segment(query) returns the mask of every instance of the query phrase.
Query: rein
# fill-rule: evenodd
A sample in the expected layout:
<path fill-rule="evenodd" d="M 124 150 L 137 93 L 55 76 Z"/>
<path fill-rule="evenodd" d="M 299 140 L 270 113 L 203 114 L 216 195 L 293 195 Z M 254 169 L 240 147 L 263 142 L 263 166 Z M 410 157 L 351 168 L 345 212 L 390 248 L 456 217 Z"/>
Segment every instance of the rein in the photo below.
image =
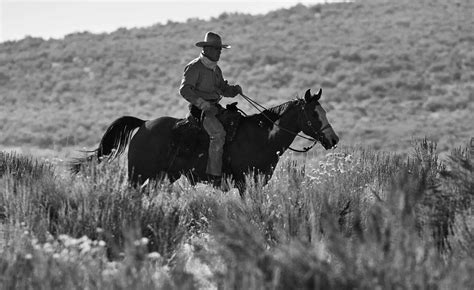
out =
<path fill-rule="evenodd" d="M 275 126 L 289 133 L 302 138 L 313 142 L 313 144 L 307 147 L 303 147 L 303 149 L 301 150 L 295 149 L 290 146 L 290 147 L 287 148 L 293 151 L 296 152 L 304 153 L 312 149 L 319 140 L 318 139 L 310 138 L 282 127 L 270 119 L 264 112 L 264 110 L 268 110 L 268 109 L 252 99 L 242 93 L 239 94 L 248 102 L 258 111 L 269 121 Z M 315 131 L 312 126 L 311 122 L 307 117 L 303 106 L 302 110 L 305 117 L 310 128 L 316 133 L 318 137 L 321 135 L 321 131 L 322 131 L 330 127 L 331 127 L 328 123 L 325 127 L 318 131 Z"/>

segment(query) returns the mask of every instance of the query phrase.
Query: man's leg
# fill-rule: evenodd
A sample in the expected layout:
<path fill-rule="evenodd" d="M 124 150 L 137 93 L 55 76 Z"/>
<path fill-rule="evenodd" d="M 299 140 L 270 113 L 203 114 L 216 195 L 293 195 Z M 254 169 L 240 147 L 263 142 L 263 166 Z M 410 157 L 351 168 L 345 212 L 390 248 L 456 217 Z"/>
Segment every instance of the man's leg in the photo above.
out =
<path fill-rule="evenodd" d="M 209 156 L 207 166 L 206 173 L 211 175 L 220 177 L 222 174 L 222 162 L 223 148 L 225 141 L 225 137 L 226 133 L 222 125 L 215 115 L 209 114 L 204 117 L 203 124 L 204 128 L 208 134 L 210 139 L 209 150 Z"/>

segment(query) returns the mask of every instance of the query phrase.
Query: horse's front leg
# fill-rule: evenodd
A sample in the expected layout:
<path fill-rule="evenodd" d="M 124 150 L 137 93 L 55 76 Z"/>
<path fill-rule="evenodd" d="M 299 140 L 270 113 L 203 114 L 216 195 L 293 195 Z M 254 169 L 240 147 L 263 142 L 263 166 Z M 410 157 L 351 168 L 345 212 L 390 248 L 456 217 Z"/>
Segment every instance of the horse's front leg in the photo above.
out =
<path fill-rule="evenodd" d="M 188 180 L 191 185 L 191 186 L 195 186 L 200 180 L 199 176 L 198 175 L 194 173 L 191 170 L 186 173 L 183 174 Z"/>

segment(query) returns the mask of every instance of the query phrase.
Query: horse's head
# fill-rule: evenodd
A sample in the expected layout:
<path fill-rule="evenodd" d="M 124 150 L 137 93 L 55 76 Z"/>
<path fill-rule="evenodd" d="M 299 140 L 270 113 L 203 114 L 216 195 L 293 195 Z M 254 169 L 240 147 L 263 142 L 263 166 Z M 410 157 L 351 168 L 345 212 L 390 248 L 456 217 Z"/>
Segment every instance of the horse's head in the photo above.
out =
<path fill-rule="evenodd" d="M 335 147 L 339 140 L 339 139 L 326 117 L 326 112 L 319 102 L 322 92 L 321 88 L 317 94 L 311 94 L 310 89 L 308 89 L 305 94 L 304 101 L 302 101 L 302 113 L 299 118 L 301 129 L 305 134 L 310 136 L 321 142 L 321 143 L 325 149 L 330 149 Z"/>

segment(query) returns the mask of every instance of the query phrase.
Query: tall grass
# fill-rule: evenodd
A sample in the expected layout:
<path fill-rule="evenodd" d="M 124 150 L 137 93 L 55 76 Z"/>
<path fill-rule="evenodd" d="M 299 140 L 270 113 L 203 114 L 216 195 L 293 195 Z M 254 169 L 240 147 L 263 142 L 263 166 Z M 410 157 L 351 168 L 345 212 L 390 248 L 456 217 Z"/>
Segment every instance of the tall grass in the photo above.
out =
<path fill-rule="evenodd" d="M 436 153 L 436 144 L 427 140 L 415 141 L 412 155 L 408 157 L 358 148 L 348 148 L 309 160 L 296 160 L 288 156 L 282 160 L 271 181 L 265 186 L 251 178 L 243 199 L 237 192 L 224 193 L 203 185 L 192 187 L 184 179 L 172 185 L 165 182 L 138 189 L 129 187 L 122 163 L 91 164 L 74 177 L 58 177 L 53 167 L 27 157 L 5 153 L 1 155 L 0 199 L 4 217 L 4 243 L 0 260 L 0 276 L 6 288 L 129 288 L 146 289 L 155 288 L 288 289 L 411 288 L 472 289 L 474 281 L 470 274 L 474 268 L 472 198 L 472 160 L 468 149 L 455 149 L 448 160 L 440 161 Z M 14 172 L 26 172 L 20 176 Z"/>

